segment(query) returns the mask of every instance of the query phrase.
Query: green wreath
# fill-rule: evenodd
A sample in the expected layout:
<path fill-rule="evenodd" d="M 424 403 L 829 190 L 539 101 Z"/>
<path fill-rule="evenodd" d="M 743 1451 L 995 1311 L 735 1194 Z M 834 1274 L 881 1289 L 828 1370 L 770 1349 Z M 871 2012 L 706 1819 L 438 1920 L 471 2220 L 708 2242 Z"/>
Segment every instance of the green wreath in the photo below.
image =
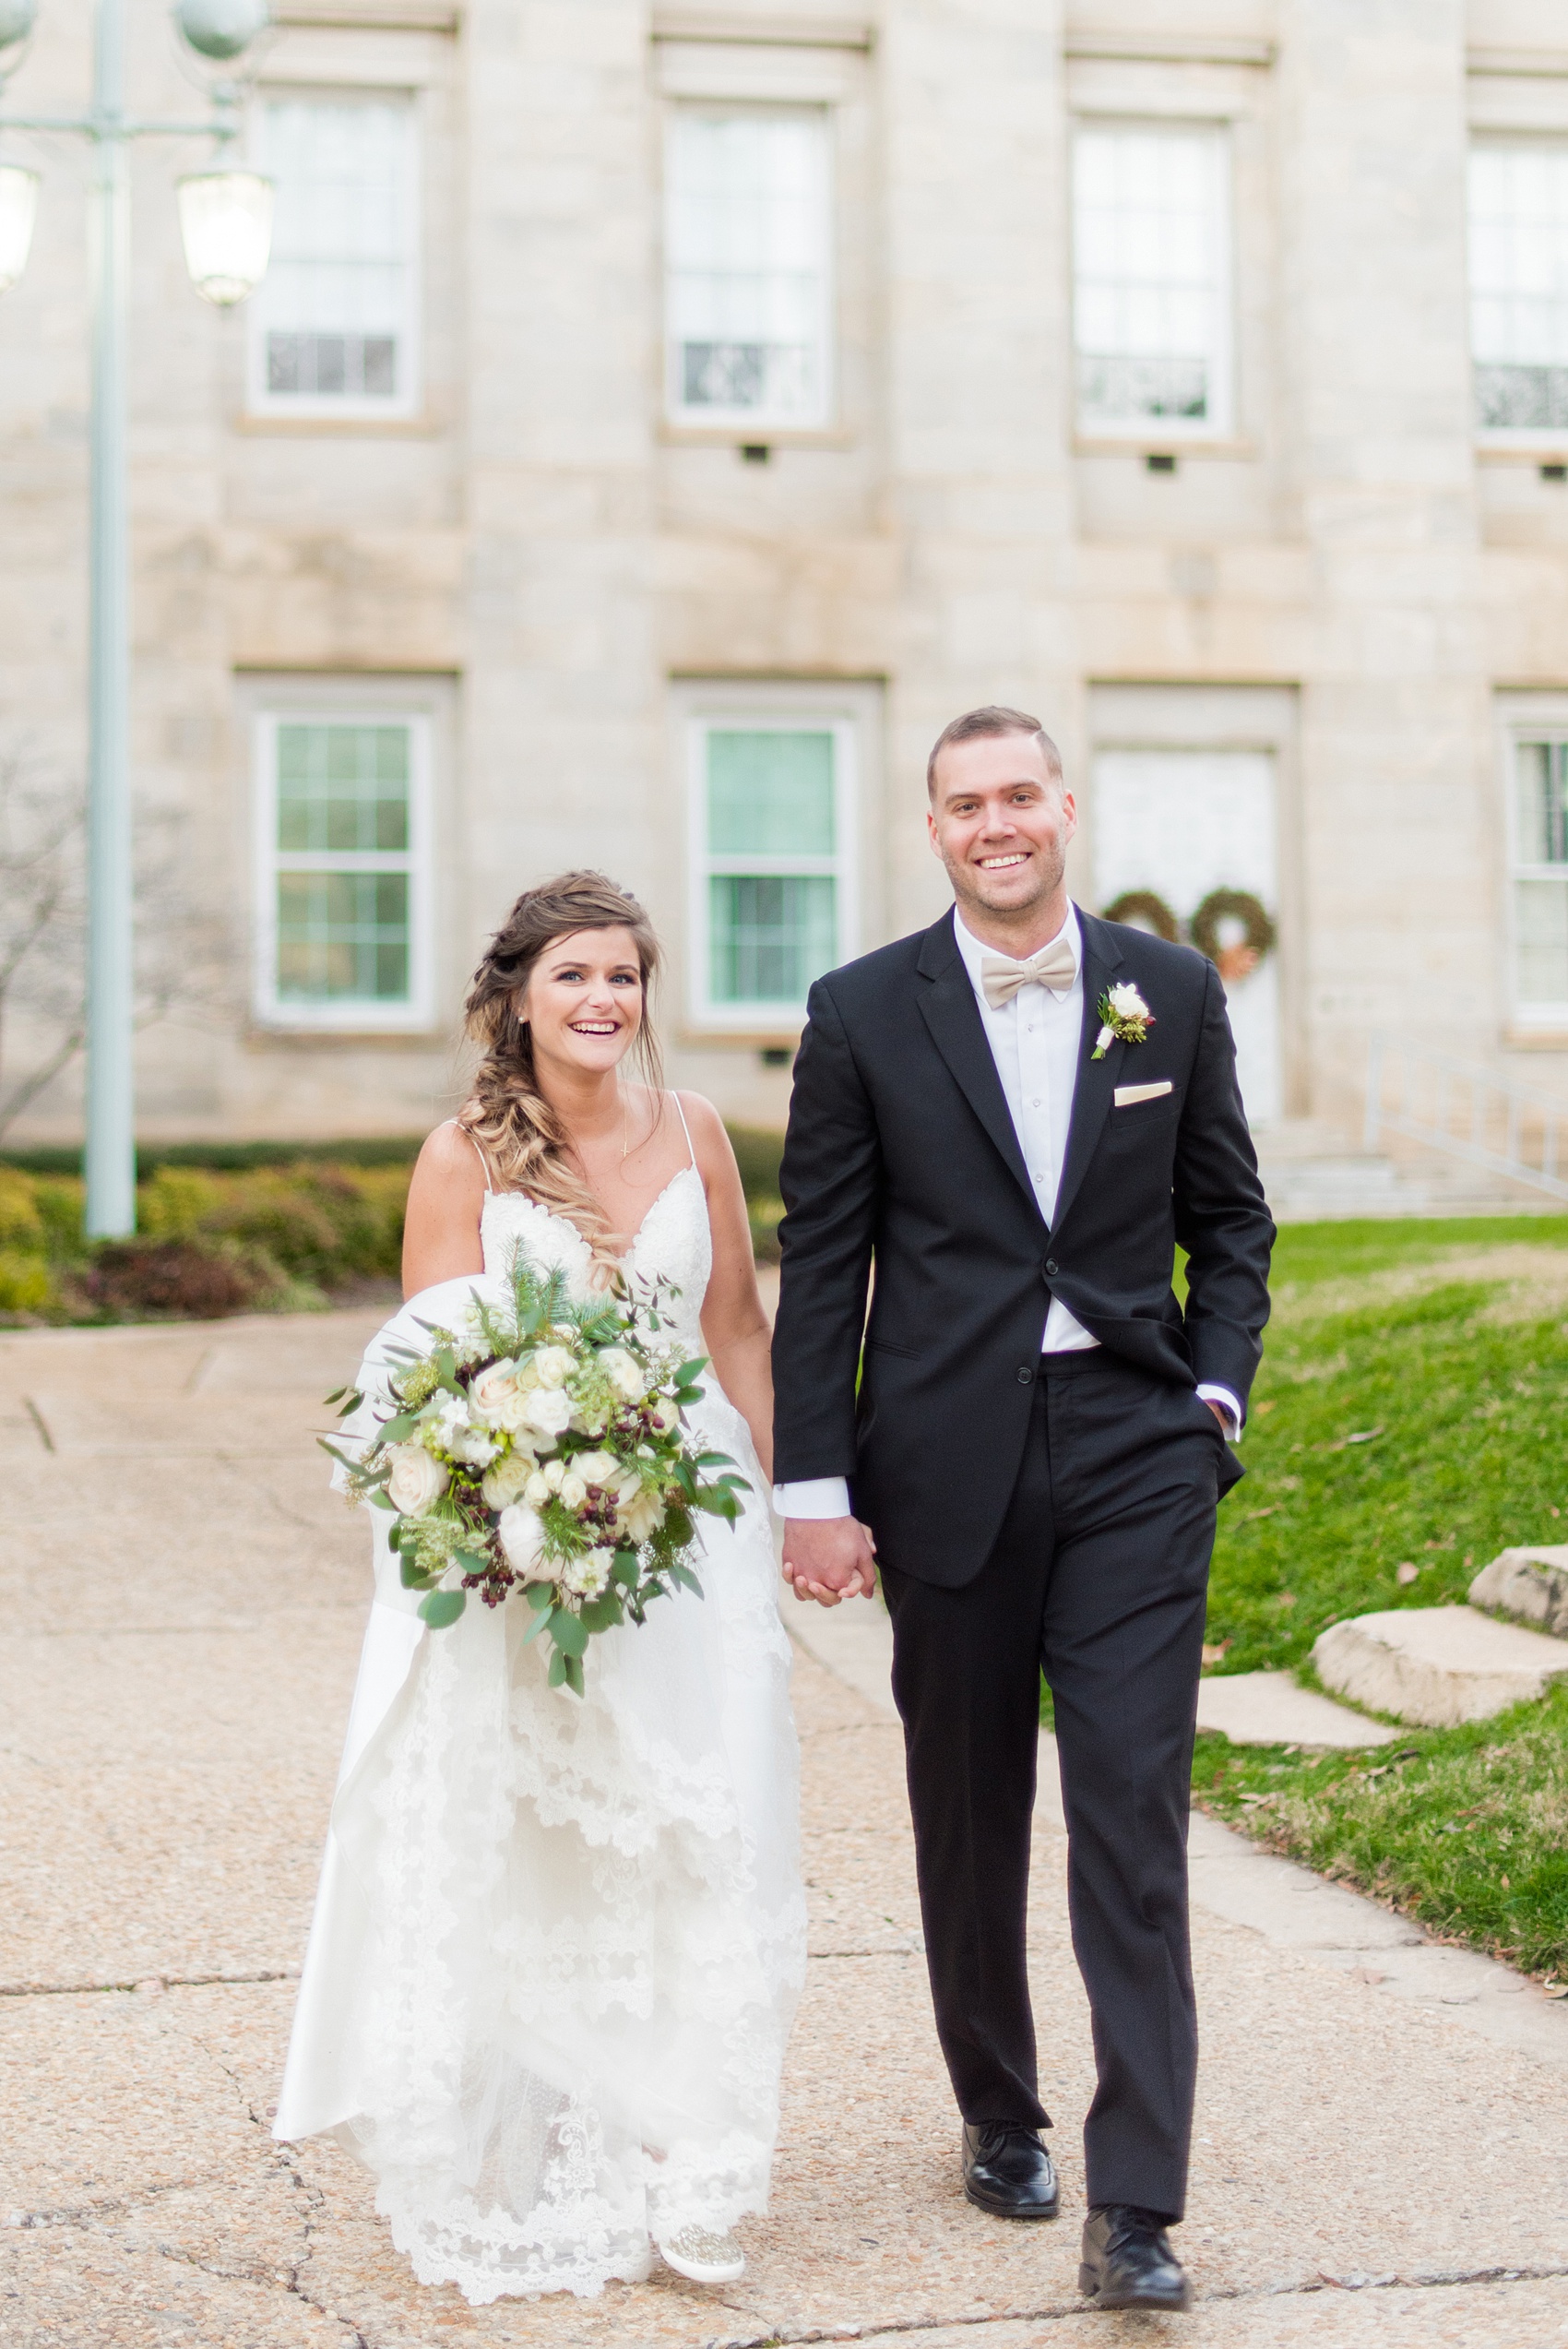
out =
<path fill-rule="evenodd" d="M 1190 932 L 1193 944 L 1208 960 L 1218 964 L 1222 950 L 1218 937 L 1219 924 L 1226 920 L 1241 921 L 1245 930 L 1243 944 L 1260 961 L 1277 944 L 1277 926 L 1258 898 L 1250 892 L 1220 887 L 1206 896 L 1191 918 Z"/>
<path fill-rule="evenodd" d="M 1161 938 L 1170 943 L 1176 943 L 1180 935 L 1177 917 L 1162 898 L 1151 889 L 1134 889 L 1123 893 L 1103 910 L 1102 918 L 1112 923 L 1135 924 L 1140 918 Z"/>

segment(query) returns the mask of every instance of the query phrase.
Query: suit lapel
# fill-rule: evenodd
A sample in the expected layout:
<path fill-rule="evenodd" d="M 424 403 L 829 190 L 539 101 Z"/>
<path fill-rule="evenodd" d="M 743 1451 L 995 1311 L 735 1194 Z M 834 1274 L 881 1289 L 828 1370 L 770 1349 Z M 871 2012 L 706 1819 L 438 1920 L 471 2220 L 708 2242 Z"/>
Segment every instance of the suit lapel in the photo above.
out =
<path fill-rule="evenodd" d="M 917 1000 L 936 1047 L 978 1118 L 1038 1214 L 1039 1210 L 976 1002 L 973 987 L 953 936 L 952 916 L 945 916 L 927 933 L 916 965 L 923 983 Z"/>
<path fill-rule="evenodd" d="M 1084 947 L 1083 964 L 1084 1005 L 1078 1062 L 1067 1141 L 1052 1225 L 1059 1230 L 1092 1157 L 1111 1105 L 1116 1079 L 1126 1047 L 1119 1038 L 1112 1039 L 1100 1060 L 1091 1058 L 1101 1020 L 1097 1006 L 1122 963 L 1113 926 L 1078 911 Z"/>

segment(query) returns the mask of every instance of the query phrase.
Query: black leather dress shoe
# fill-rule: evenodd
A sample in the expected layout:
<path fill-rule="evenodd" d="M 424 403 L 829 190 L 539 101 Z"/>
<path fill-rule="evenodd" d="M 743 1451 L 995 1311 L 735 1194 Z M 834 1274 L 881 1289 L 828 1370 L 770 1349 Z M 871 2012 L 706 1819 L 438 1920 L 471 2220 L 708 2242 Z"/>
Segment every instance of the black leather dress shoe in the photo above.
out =
<path fill-rule="evenodd" d="M 984 2122 L 964 2125 L 962 2157 L 964 2191 L 971 2203 L 992 2214 L 1014 2220 L 1042 2220 L 1056 2217 L 1060 2192 L 1053 2164 L 1037 2130 L 1019 2125 Z"/>
<path fill-rule="evenodd" d="M 1161 2215 L 1134 2206 L 1111 2205 L 1092 2209 L 1084 2228 L 1079 2289 L 1098 2308 L 1182 2311 L 1192 2307 L 1192 2286 L 1171 2248 Z"/>

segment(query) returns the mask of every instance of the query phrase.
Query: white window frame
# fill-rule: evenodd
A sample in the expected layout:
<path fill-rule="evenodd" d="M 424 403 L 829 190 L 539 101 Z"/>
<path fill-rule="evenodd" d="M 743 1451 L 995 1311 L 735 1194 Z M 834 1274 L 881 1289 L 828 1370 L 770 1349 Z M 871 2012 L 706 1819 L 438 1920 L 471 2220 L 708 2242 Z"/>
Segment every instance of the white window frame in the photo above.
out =
<path fill-rule="evenodd" d="M 408 249 L 405 267 L 403 313 L 398 330 L 400 350 L 407 354 L 399 391 L 389 399 L 271 392 L 267 381 L 267 339 L 269 323 L 266 280 L 247 306 L 246 408 L 250 414 L 268 417 L 362 422 L 408 419 L 420 413 L 423 398 L 423 92 L 405 88 L 274 85 L 266 86 L 258 94 L 250 145 L 256 168 L 266 171 L 264 114 L 274 104 L 359 105 L 378 104 L 397 106 L 405 117 Z"/>
<path fill-rule="evenodd" d="M 832 428 L 837 414 L 838 364 L 837 323 L 837 207 L 834 108 L 822 102 L 750 102 L 742 101 L 672 99 L 667 108 L 664 131 L 661 310 L 665 409 L 668 423 L 683 431 L 731 434 L 754 442 L 801 433 L 814 434 Z M 824 232 L 821 282 L 816 325 L 821 358 L 820 399 L 814 411 L 788 413 L 769 408 L 686 404 L 682 394 L 681 346 L 675 333 L 671 293 L 675 265 L 671 210 L 674 194 L 671 152 L 681 122 L 697 116 L 726 120 L 807 119 L 818 125 L 824 174 Z"/>
<path fill-rule="evenodd" d="M 1234 161 L 1230 123 L 1205 117 L 1167 115 L 1126 116 L 1085 113 L 1075 117 L 1072 129 L 1073 194 L 1070 208 L 1069 263 L 1072 320 L 1073 411 L 1078 438 L 1165 446 L 1229 439 L 1235 433 L 1237 408 L 1237 258 L 1234 211 Z M 1210 352 L 1209 412 L 1202 419 L 1148 415 L 1114 419 L 1086 413 L 1079 393 L 1079 272 L 1076 242 L 1075 157 L 1079 143 L 1086 138 L 1131 134 L 1202 141 L 1213 156 L 1216 231 L 1222 256 L 1216 281 L 1218 306 Z"/>
<path fill-rule="evenodd" d="M 688 923 L 688 1012 L 693 1028 L 711 1033 L 754 1036 L 799 1033 L 806 1001 L 715 1002 L 711 995 L 710 878 L 730 874 L 788 877 L 830 876 L 836 880 L 834 968 L 860 950 L 860 832 L 861 807 L 861 720 L 839 701 L 814 706 L 802 698 L 770 700 L 761 692 L 754 701 L 717 700 L 696 703 L 686 716 Z M 834 738 L 835 851 L 831 855 L 746 855 L 713 853 L 707 843 L 707 736 L 713 731 L 830 733 Z"/>
<path fill-rule="evenodd" d="M 1525 862 L 1520 836 L 1518 753 L 1526 744 L 1547 742 L 1568 748 L 1568 701 L 1543 702 L 1515 705 L 1506 710 L 1503 725 L 1507 849 L 1505 933 L 1508 960 L 1506 993 L 1515 1031 L 1556 1035 L 1568 1032 L 1568 996 L 1559 1002 L 1523 1001 L 1519 993 L 1521 944 L 1518 919 L 1518 888 L 1522 882 L 1543 881 L 1558 884 L 1568 897 L 1568 864 L 1556 865 Z"/>
<path fill-rule="evenodd" d="M 378 706 L 372 701 L 326 704 L 316 698 L 293 702 L 279 696 L 254 715 L 254 1007 L 258 1020 L 268 1028 L 310 1031 L 409 1032 L 428 1029 L 433 1019 L 434 967 L 433 840 L 433 720 L 429 712 L 393 702 Z M 277 876 L 288 870 L 405 871 L 410 878 L 410 995 L 405 1002 L 344 997 L 311 1004 L 280 998 L 277 984 Z M 282 852 L 277 848 L 279 729 L 287 724 L 408 728 L 410 738 L 409 845 L 404 852 Z"/>

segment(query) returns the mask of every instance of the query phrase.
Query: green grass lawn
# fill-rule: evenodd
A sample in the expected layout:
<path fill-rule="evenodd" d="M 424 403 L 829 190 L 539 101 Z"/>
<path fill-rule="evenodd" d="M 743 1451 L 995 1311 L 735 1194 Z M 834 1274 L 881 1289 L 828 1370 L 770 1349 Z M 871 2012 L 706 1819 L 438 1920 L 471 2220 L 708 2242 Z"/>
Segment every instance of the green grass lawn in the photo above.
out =
<path fill-rule="evenodd" d="M 1292 1667 L 1311 1685 L 1310 1649 L 1324 1627 L 1350 1614 L 1463 1602 L 1475 1571 L 1508 1544 L 1568 1542 L 1568 1216 L 1287 1226 L 1275 1257 L 1275 1309 L 1241 1454 L 1248 1473 L 1221 1508 L 1206 1637 L 1223 1672 Z M 1281 1849 L 1390 1899 L 1430 1926 L 1538 1970 L 1568 1966 L 1568 1691 L 1464 1730 L 1410 1732 L 1398 1748 L 1321 1759 L 1201 1738 L 1194 1780 L 1197 1799 Z"/>

